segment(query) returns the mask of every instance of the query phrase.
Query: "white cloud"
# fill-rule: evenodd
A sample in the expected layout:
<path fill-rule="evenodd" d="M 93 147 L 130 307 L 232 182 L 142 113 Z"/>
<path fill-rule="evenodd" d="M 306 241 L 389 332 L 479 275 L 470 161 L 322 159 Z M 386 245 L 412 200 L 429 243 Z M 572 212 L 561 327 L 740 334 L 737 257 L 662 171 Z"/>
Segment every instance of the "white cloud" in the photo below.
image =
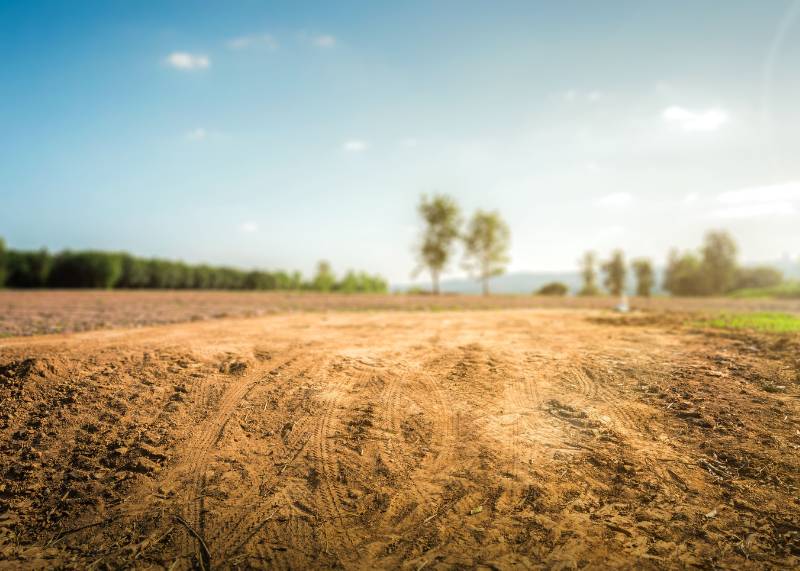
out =
<path fill-rule="evenodd" d="M 360 140 L 348 140 L 343 144 L 342 149 L 347 152 L 362 152 L 368 149 L 368 144 L 364 141 Z"/>
<path fill-rule="evenodd" d="M 633 197 L 630 193 L 624 192 L 616 192 L 604 196 L 598 199 L 595 203 L 601 206 L 614 207 L 622 207 L 626 206 L 632 202 Z"/>
<path fill-rule="evenodd" d="M 318 35 L 311 38 L 312 44 L 318 47 L 323 48 L 331 48 L 335 46 L 337 42 L 336 38 L 331 35 L 327 35 Z"/>
<path fill-rule="evenodd" d="M 252 221 L 246 221 L 240 224 L 240 230 L 244 233 L 253 233 L 257 232 L 259 228 L 257 223 Z"/>
<path fill-rule="evenodd" d="M 713 211 L 710 215 L 715 218 L 743 219 L 779 216 L 790 216 L 796 214 L 800 208 L 800 181 L 792 181 L 786 183 L 747 188 L 724 192 L 718 195 L 717 199 L 723 206 Z"/>
<path fill-rule="evenodd" d="M 186 133 L 186 139 L 190 141 L 200 141 L 205 140 L 208 136 L 208 132 L 203 127 L 198 127 Z"/>
<path fill-rule="evenodd" d="M 701 132 L 714 131 L 726 124 L 729 120 L 729 115 L 725 110 L 718 108 L 712 108 L 701 111 L 692 111 L 679 106 L 671 106 L 664 109 L 661 114 L 662 120 L 668 124 L 675 126 L 685 131 L 692 132 Z"/>
<path fill-rule="evenodd" d="M 684 196 L 682 203 L 687 205 L 695 203 L 699 200 L 699 195 L 696 193 L 689 193 Z"/>
<path fill-rule="evenodd" d="M 176 69 L 191 71 L 192 70 L 199 70 L 209 68 L 211 64 L 210 59 L 205 55 L 186 53 L 188 52 L 172 52 L 165 60 L 168 65 Z"/>
<path fill-rule="evenodd" d="M 230 49 L 235 50 L 242 50 L 251 48 L 262 47 L 272 51 L 278 49 L 279 45 L 278 41 L 270 34 L 263 34 L 261 35 L 251 35 L 238 37 L 231 40 L 227 44 Z"/>

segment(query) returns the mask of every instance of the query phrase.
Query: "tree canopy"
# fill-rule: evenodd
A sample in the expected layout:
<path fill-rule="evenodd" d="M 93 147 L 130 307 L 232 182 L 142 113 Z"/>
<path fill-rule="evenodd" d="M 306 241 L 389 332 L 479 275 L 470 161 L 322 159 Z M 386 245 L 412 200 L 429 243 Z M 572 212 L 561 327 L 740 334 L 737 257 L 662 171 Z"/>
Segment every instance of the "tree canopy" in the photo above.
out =
<path fill-rule="evenodd" d="M 505 273 L 505 267 L 509 261 L 508 250 L 510 246 L 510 230 L 497 211 L 488 212 L 479 210 L 472 216 L 463 239 L 465 247 L 465 267 L 476 274 L 482 283 L 483 295 L 489 295 L 489 278 Z"/>
<path fill-rule="evenodd" d="M 456 242 L 459 236 L 459 228 L 462 222 L 459 208 L 454 199 L 446 195 L 440 194 L 432 197 L 423 196 L 417 208 L 418 213 L 422 220 L 424 225 L 420 242 L 417 248 L 417 254 L 419 265 L 415 273 L 426 268 L 431 274 L 433 292 L 439 294 L 440 274 L 445 270 L 453 255 Z"/>

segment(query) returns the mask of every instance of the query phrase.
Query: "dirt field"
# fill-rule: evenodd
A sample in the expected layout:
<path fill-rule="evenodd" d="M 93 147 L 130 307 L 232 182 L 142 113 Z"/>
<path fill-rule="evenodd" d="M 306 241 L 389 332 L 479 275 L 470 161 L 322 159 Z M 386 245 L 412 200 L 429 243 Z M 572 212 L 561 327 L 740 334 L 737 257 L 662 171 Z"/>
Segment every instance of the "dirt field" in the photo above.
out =
<path fill-rule="evenodd" d="M 330 294 L 312 293 L 155 290 L 151 291 L 133 290 L 104 291 L 100 290 L 0 290 L 0 337 L 84 331 L 120 327 L 133 327 L 204 320 L 229 317 L 249 317 L 291 312 L 342 310 L 357 311 L 392 310 L 433 311 L 469 309 L 474 310 L 513 308 L 574 308 L 589 309 L 612 308 L 618 301 L 610 297 L 552 297 L 517 295 L 494 295 L 490 297 L 459 295 L 426 296 L 422 295 Z M 800 300 L 772 300 L 717 298 L 657 298 L 635 299 L 631 301 L 636 308 L 653 311 L 776 311 L 800 314 Z"/>
<path fill-rule="evenodd" d="M 678 319 L 650 314 L 620 318 L 599 310 L 518 309 L 485 311 L 297 313 L 126 330 L 0 340 L 0 568 L 251 568 L 636 568 L 790 568 L 800 566 L 800 343 L 796 337 L 734 335 L 690 330 Z"/>

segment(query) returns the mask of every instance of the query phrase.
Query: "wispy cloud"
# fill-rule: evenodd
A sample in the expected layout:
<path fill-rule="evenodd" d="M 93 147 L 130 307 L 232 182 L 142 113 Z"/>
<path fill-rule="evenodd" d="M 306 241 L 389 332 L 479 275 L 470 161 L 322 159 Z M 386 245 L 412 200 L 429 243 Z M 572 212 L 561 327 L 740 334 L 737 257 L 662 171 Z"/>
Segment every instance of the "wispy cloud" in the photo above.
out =
<path fill-rule="evenodd" d="M 419 140 L 415 138 L 411 137 L 401 139 L 399 143 L 402 147 L 411 148 L 417 147 L 419 144 Z"/>
<path fill-rule="evenodd" d="M 166 64 L 176 69 L 188 71 L 208 69 L 212 63 L 207 55 L 193 54 L 186 52 L 172 52 L 165 60 Z"/>
<path fill-rule="evenodd" d="M 705 132 L 714 131 L 720 128 L 729 122 L 730 117 L 725 110 L 718 108 L 712 108 L 700 111 L 694 111 L 678 106 L 670 106 L 663 110 L 661 116 L 663 121 L 684 131 L 693 132 Z"/>
<path fill-rule="evenodd" d="M 792 181 L 786 183 L 756 187 L 751 187 L 722 193 L 717 196 L 717 200 L 722 206 L 711 213 L 713 218 L 731 218 L 736 219 L 759 218 L 778 216 L 787 216 L 796 214 L 800 208 L 800 181 Z"/>
<path fill-rule="evenodd" d="M 367 142 L 360 140 L 348 140 L 343 144 L 342 149 L 346 152 L 355 153 L 362 152 L 367 150 L 369 146 Z"/>
<path fill-rule="evenodd" d="M 259 227 L 257 223 L 252 221 L 245 221 L 240 224 L 239 228 L 241 232 L 246 233 L 254 233 L 258 231 Z"/>
<path fill-rule="evenodd" d="M 316 46 L 320 48 L 331 48 L 335 46 L 338 40 L 332 35 L 324 34 L 319 35 L 311 37 L 311 43 Z"/>
<path fill-rule="evenodd" d="M 201 127 L 196 128 L 191 130 L 187 132 L 185 136 L 187 140 L 192 141 L 200 141 L 204 140 L 208 137 L 208 133 L 206 129 Z"/>
<path fill-rule="evenodd" d="M 278 42 L 271 34 L 263 34 L 259 35 L 251 35 L 241 36 L 230 40 L 227 44 L 230 50 L 243 50 L 253 48 L 263 48 L 272 51 L 277 50 L 279 46 Z"/>
<path fill-rule="evenodd" d="M 596 204 L 600 206 L 611 207 L 623 207 L 628 205 L 633 201 L 633 197 L 630 193 L 624 192 L 615 192 L 604 196 L 596 200 Z"/>

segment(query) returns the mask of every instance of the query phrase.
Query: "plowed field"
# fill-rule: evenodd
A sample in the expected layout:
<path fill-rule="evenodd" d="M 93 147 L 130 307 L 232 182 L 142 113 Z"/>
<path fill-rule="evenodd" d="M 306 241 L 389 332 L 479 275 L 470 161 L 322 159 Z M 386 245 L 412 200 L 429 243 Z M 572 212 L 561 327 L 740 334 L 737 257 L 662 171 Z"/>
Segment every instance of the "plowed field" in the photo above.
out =
<path fill-rule="evenodd" d="M 300 313 L 0 341 L 0 568 L 330 568 L 725 568 L 790 568 L 800 566 L 800 346 L 796 337 L 731 335 L 693 329 L 680 318 L 648 314 L 619 317 L 596 309 L 518 309 L 485 311 Z"/>

